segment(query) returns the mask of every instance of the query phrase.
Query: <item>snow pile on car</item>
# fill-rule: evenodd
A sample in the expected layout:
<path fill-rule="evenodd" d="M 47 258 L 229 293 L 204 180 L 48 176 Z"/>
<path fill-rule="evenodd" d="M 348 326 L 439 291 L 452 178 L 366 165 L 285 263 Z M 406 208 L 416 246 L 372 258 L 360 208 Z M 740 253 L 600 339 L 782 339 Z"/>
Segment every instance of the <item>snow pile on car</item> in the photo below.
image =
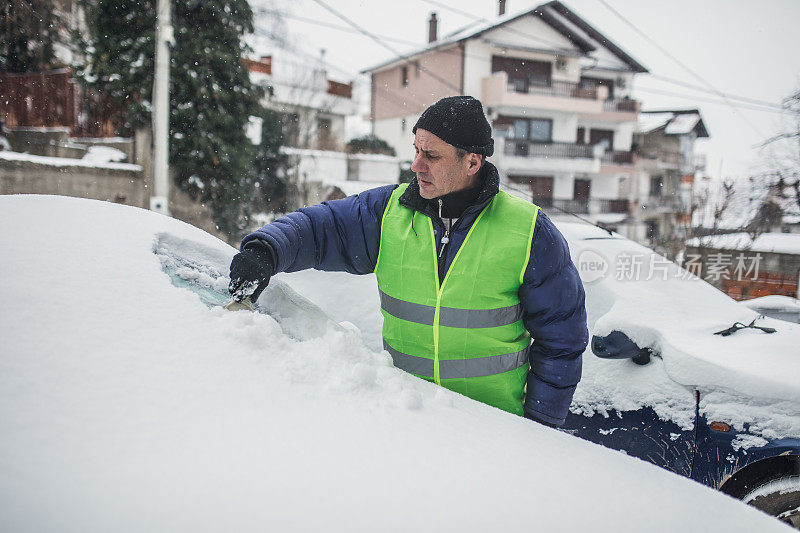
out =
<path fill-rule="evenodd" d="M 6 305 L 0 327 L 4 344 L 0 364 L 0 531 L 338 531 L 476 531 L 537 528 L 562 531 L 639 531 L 645 522 L 649 531 L 713 530 L 782 531 L 780 523 L 739 502 L 662 470 L 454 394 L 393 368 L 387 354 L 369 350 L 356 330 L 333 323 L 275 279 L 269 292 L 288 307 L 284 316 L 209 308 L 193 289 L 176 287 L 168 257 L 181 258 L 208 277 L 197 282 L 212 289 L 225 285 L 221 273 L 236 250 L 197 229 L 155 213 L 102 202 L 43 196 L 0 196 L 0 297 Z M 621 513 L 620 502 L 635 502 Z"/>

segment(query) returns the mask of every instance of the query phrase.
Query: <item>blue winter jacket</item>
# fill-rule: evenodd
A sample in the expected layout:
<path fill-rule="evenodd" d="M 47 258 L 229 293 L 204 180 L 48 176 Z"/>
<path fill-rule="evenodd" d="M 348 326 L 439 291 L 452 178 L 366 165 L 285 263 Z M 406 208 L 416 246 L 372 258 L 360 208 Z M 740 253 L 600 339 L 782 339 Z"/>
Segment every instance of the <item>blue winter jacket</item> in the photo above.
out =
<path fill-rule="evenodd" d="M 576 386 L 581 376 L 582 354 L 588 342 L 584 292 L 578 273 L 570 257 L 567 242 L 547 216 L 540 212 L 535 226 L 530 260 L 518 295 L 524 310 L 523 321 L 533 339 L 529 357 L 531 366 L 526 385 L 525 414 L 530 418 L 553 425 L 563 425 Z M 242 248 L 256 238 L 271 246 L 276 256 L 276 272 L 293 272 L 311 268 L 326 271 L 344 271 L 355 274 L 368 274 L 374 271 L 379 249 L 381 218 L 396 185 L 388 185 L 345 198 L 299 209 L 246 236 L 242 242 Z M 470 206 L 451 230 L 450 241 L 446 251 L 445 271 L 450 265 L 478 214 L 499 190 L 499 178 L 496 168 L 487 162 L 482 170 L 483 187 L 474 205 Z M 401 205 L 417 210 L 432 219 L 437 243 L 444 232 L 443 222 L 421 196 L 415 179 L 400 199 Z"/>

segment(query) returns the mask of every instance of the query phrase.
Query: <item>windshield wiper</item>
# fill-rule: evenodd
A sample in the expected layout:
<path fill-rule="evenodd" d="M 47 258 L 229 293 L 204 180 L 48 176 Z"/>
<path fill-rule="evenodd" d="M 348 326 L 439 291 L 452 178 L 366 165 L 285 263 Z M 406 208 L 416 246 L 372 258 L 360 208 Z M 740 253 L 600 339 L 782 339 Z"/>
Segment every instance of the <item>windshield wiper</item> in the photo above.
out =
<path fill-rule="evenodd" d="M 773 328 L 760 326 L 756 326 L 755 323 L 761 316 L 754 319 L 748 326 L 741 322 L 735 322 L 732 326 L 728 328 L 714 333 L 714 335 L 728 336 L 734 333 L 739 330 L 747 328 L 758 329 L 768 334 L 775 333 L 777 330 Z"/>

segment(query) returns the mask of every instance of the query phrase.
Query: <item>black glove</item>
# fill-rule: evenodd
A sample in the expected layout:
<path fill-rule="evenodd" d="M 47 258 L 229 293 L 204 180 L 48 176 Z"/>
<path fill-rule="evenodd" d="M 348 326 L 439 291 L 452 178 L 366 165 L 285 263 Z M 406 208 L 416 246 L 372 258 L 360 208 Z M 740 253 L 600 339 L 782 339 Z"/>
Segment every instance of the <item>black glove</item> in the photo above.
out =
<path fill-rule="evenodd" d="M 263 241 L 255 240 L 248 243 L 242 251 L 234 256 L 230 266 L 230 278 L 229 291 L 236 301 L 241 301 L 249 296 L 254 303 L 268 284 L 270 277 L 274 274 L 275 264 L 275 255 L 271 247 Z"/>

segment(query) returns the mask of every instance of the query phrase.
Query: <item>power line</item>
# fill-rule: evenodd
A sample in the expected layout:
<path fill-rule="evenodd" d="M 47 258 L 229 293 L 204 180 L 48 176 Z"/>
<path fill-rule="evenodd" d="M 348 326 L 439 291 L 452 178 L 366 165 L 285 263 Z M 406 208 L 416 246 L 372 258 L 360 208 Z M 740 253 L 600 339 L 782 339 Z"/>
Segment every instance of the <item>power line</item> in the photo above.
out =
<path fill-rule="evenodd" d="M 371 39 L 397 56 L 397 59 L 407 59 L 410 57 L 400 53 L 373 34 L 360 26 L 341 13 L 331 7 L 322 0 L 311 0 L 319 5 L 347 23 L 356 29 L 361 33 Z M 462 92 L 460 88 L 454 85 L 447 80 L 430 71 L 421 65 L 415 65 L 423 72 L 427 74 L 458 93 Z"/>
<path fill-rule="evenodd" d="M 294 54 L 306 57 L 314 61 L 321 62 L 324 66 L 333 68 L 353 79 L 357 78 L 357 70 L 348 69 L 330 62 L 327 58 L 323 60 L 320 56 L 303 50 L 293 44 L 289 44 L 284 38 L 280 38 L 260 29 L 256 29 L 253 33 L 254 36 L 266 38 L 276 44 L 276 48 Z M 288 61 L 280 61 L 284 62 L 293 63 Z M 294 62 L 298 65 L 302 64 Z"/>
<path fill-rule="evenodd" d="M 700 101 L 720 105 L 726 105 L 730 106 L 730 102 L 709 98 L 698 96 L 687 95 L 673 92 L 647 88 L 637 87 L 635 91 L 641 91 L 656 94 L 692 100 L 693 101 Z M 770 107 L 757 107 L 743 104 L 739 104 L 738 107 L 734 106 L 734 111 L 739 111 L 739 108 L 748 110 L 765 112 L 781 114 L 787 111 L 784 109 L 778 109 Z"/>
<path fill-rule="evenodd" d="M 273 10 L 265 8 L 258 8 L 254 11 L 261 15 L 277 15 L 307 23 L 329 28 L 350 33 L 361 33 L 351 28 L 315 19 L 296 15 L 278 10 Z M 387 41 L 391 41 L 410 46 L 419 46 L 419 43 L 384 35 L 374 34 Z"/>
<path fill-rule="evenodd" d="M 729 106 L 736 110 L 736 106 L 729 100 L 725 94 L 718 90 L 709 82 L 686 65 L 661 46 L 657 42 L 631 22 L 615 9 L 605 0 L 597 0 L 637 33 L 680 66 L 694 77 L 710 88 L 713 92 L 722 97 Z M 742 113 L 741 117 L 759 136 L 764 137 L 766 136 Z"/>
<path fill-rule="evenodd" d="M 695 101 L 702 101 L 714 104 L 731 106 L 736 111 L 738 107 L 727 100 L 734 99 L 754 105 L 746 106 L 739 104 L 739 108 L 748 110 L 781 113 L 785 112 L 784 108 L 776 104 L 765 101 L 721 92 L 713 88 L 710 90 L 702 87 L 664 76 L 650 74 L 653 78 L 687 88 L 720 96 L 722 101 L 690 95 L 652 89 L 637 87 L 641 91 Z M 257 9 L 260 14 L 277 14 L 355 34 L 366 35 L 402 59 L 410 57 L 399 53 L 394 49 L 384 43 L 381 39 L 400 41 L 402 40 L 370 33 L 334 10 L 318 1 L 313 0 L 349 23 L 352 28 L 327 23 L 314 19 L 299 17 L 275 10 Z M 464 11 L 454 8 L 433 0 L 420 0 L 430 4 L 439 6 L 464 16 L 470 17 L 477 21 L 484 22 L 490 22 L 486 19 L 474 16 Z M 460 89 L 421 66 L 420 70 L 437 79 L 452 89 L 460 92 Z M 403 95 L 395 94 L 397 98 L 402 99 L 404 104 L 408 102 L 425 107 L 422 103 Z M 330 63 L 325 60 L 325 64 L 354 77 L 353 71 Z M 319 61 L 319 57 L 301 50 L 295 48 L 287 50 L 301 54 Z M 257 34 L 280 43 L 284 41 L 266 33 L 256 31 Z M 512 28 L 503 28 L 528 38 L 535 39 L 533 36 L 517 31 Z M 467 57 L 485 60 L 489 57 L 466 54 Z M 465 53 L 462 51 L 450 49 L 442 51 L 448 53 Z M 755 132 L 761 135 L 757 128 L 751 124 Z M 402 41 L 409 44 L 419 44 L 408 41 Z M 546 43 L 558 47 L 557 43 Z"/>
<path fill-rule="evenodd" d="M 739 100 L 746 103 L 756 104 L 761 106 L 774 108 L 778 110 L 782 109 L 781 105 L 763 100 L 760 100 L 747 97 L 739 96 L 728 93 L 722 93 L 730 99 Z M 663 81 L 695 90 L 708 93 L 717 94 L 717 92 L 709 90 L 699 86 L 664 76 L 652 74 L 650 75 L 654 78 Z"/>
<path fill-rule="evenodd" d="M 736 100 L 769 108 L 773 112 L 783 112 L 783 108 L 779 105 L 771 102 L 721 92 L 715 88 L 708 82 L 693 72 L 647 36 L 640 31 L 638 32 L 646 38 L 672 59 L 677 62 L 684 68 L 709 86 L 709 89 L 657 74 L 649 74 L 655 79 L 692 89 L 716 95 L 723 98 L 724 103 L 736 109 L 736 105 L 726 100 Z M 426 3 L 446 9 L 452 12 L 472 19 L 478 22 L 492 23 L 488 19 L 478 16 L 435 0 L 419 0 Z M 560 44 L 540 39 L 510 27 L 505 27 L 504 30 L 517 34 L 532 40 L 537 40 L 558 48 Z M 662 92 L 656 94 L 662 94 L 690 99 L 699 99 L 689 95 Z M 743 109 L 762 111 L 767 111 L 761 108 L 739 106 Z M 623 17 L 604 1 L 600 0 L 619 17 Z M 760 135 L 760 131 L 750 122 L 750 127 Z M 719 101 L 705 99 L 711 103 L 719 103 Z M 624 21 L 638 31 L 628 20 Z M 470 55 L 470 57 L 478 57 Z"/>

